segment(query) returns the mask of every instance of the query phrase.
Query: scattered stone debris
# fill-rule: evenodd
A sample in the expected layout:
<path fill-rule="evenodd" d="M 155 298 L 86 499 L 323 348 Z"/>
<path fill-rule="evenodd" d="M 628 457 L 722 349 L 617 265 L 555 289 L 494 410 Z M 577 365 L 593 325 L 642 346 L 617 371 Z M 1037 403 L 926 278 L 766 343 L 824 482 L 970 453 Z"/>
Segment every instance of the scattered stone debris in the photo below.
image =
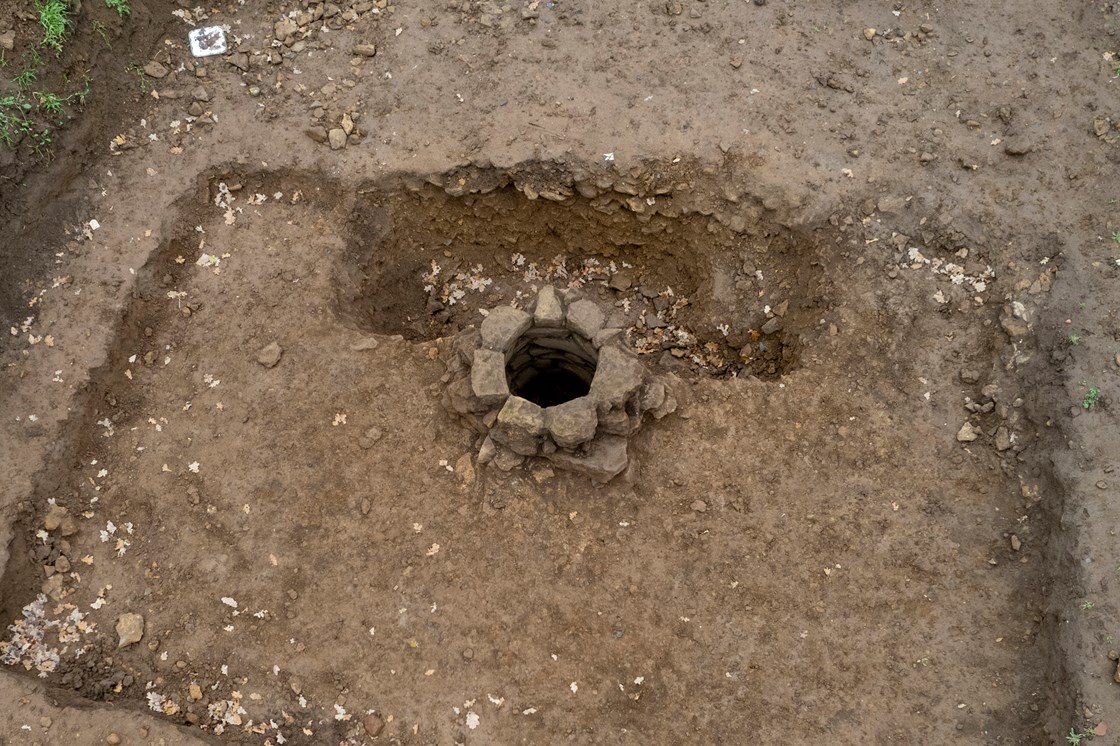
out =
<path fill-rule="evenodd" d="M 979 433 L 970 422 L 965 422 L 958 432 L 956 437 L 959 442 L 965 443 L 975 441 L 979 437 Z"/>

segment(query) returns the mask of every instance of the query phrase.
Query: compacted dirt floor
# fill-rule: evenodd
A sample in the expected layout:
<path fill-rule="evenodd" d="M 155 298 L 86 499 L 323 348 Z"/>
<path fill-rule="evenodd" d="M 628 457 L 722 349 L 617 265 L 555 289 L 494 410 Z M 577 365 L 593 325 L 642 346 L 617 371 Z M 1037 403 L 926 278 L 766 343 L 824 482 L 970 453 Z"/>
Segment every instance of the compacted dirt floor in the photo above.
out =
<path fill-rule="evenodd" d="M 1120 124 L 1120 4 L 916 3 L 693 0 L 628 3 L 529 2 L 139 3 L 126 18 L 86 0 L 59 65 L 88 75 L 89 105 L 57 134 L 49 161 L 25 140 L 5 150 L 1 221 L 0 474 L 0 743 L 467 744 L 972 744 L 1113 743 L 1120 728 L 1117 694 L 1117 510 L 1120 218 L 1115 202 Z M 679 406 L 630 437 L 630 468 L 604 486 L 536 459 L 507 471 L 478 461 L 481 438 L 444 407 L 457 340 L 497 305 L 527 307 L 543 285 L 598 303 L 648 372 L 667 382 Z M 191 27 L 224 26 L 231 53 L 195 60 L 186 45 Z M 11 6 L 12 60 L 41 34 L 22 2 Z"/>

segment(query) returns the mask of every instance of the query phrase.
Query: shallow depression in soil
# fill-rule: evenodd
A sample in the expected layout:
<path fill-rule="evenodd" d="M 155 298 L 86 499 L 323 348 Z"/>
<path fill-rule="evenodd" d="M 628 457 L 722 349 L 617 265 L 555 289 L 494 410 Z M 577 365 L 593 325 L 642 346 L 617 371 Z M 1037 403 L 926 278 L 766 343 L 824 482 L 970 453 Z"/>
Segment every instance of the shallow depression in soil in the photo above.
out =
<path fill-rule="evenodd" d="M 551 284 L 574 297 L 589 297 L 611 311 L 607 325 L 624 329 L 627 343 L 650 361 L 678 371 L 774 378 L 798 367 L 798 329 L 805 323 L 804 309 L 818 301 L 822 279 L 813 248 L 780 229 L 751 236 L 733 233 L 712 218 L 691 214 L 674 217 L 634 213 L 617 204 L 573 196 L 562 202 L 528 198 L 508 185 L 487 194 L 454 197 L 434 188 L 361 198 L 351 215 L 346 260 L 339 269 L 338 313 L 364 330 L 430 340 L 481 322 L 479 310 L 501 304 L 527 305 L 540 285 Z"/>

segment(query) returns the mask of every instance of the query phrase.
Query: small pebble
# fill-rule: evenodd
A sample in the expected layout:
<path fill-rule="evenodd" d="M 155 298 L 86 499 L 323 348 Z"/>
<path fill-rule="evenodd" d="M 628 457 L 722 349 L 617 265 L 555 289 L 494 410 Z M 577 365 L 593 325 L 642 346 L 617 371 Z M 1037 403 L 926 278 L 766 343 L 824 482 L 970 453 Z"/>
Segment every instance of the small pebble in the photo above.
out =
<path fill-rule="evenodd" d="M 368 714 L 361 720 L 368 737 L 375 738 L 380 735 L 384 727 L 384 722 L 377 714 Z"/>

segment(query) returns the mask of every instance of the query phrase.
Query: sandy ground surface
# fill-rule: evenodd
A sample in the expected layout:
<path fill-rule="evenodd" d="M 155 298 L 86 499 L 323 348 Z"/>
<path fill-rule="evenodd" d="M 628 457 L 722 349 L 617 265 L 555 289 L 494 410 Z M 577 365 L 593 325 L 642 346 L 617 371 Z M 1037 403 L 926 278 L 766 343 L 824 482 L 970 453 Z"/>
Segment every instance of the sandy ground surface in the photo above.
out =
<path fill-rule="evenodd" d="M 0 507 L 3 737 L 14 743 L 703 743 L 1063 743 L 1069 731 L 1103 744 L 1115 737 L 1116 499 L 1117 265 L 1118 7 L 1107 4 L 698 2 L 616 4 L 461 2 L 218 5 L 205 11 L 139 3 L 123 22 L 88 1 L 79 19 L 105 21 L 109 38 L 78 30 L 63 64 L 92 71 L 92 103 L 57 139 L 54 161 L 37 163 L 24 144 L 4 156 L 2 432 Z M 601 304 L 647 369 L 670 380 L 680 408 L 631 438 L 631 469 L 603 487 L 537 461 L 507 472 L 476 462 L 480 439 L 441 406 L 455 334 L 482 322 L 481 308 L 524 303 L 545 283 Z M 233 54 L 199 61 L 185 47 L 194 25 L 227 25 Z M 13 14 L 14 56 L 37 38 L 33 22 Z"/>

